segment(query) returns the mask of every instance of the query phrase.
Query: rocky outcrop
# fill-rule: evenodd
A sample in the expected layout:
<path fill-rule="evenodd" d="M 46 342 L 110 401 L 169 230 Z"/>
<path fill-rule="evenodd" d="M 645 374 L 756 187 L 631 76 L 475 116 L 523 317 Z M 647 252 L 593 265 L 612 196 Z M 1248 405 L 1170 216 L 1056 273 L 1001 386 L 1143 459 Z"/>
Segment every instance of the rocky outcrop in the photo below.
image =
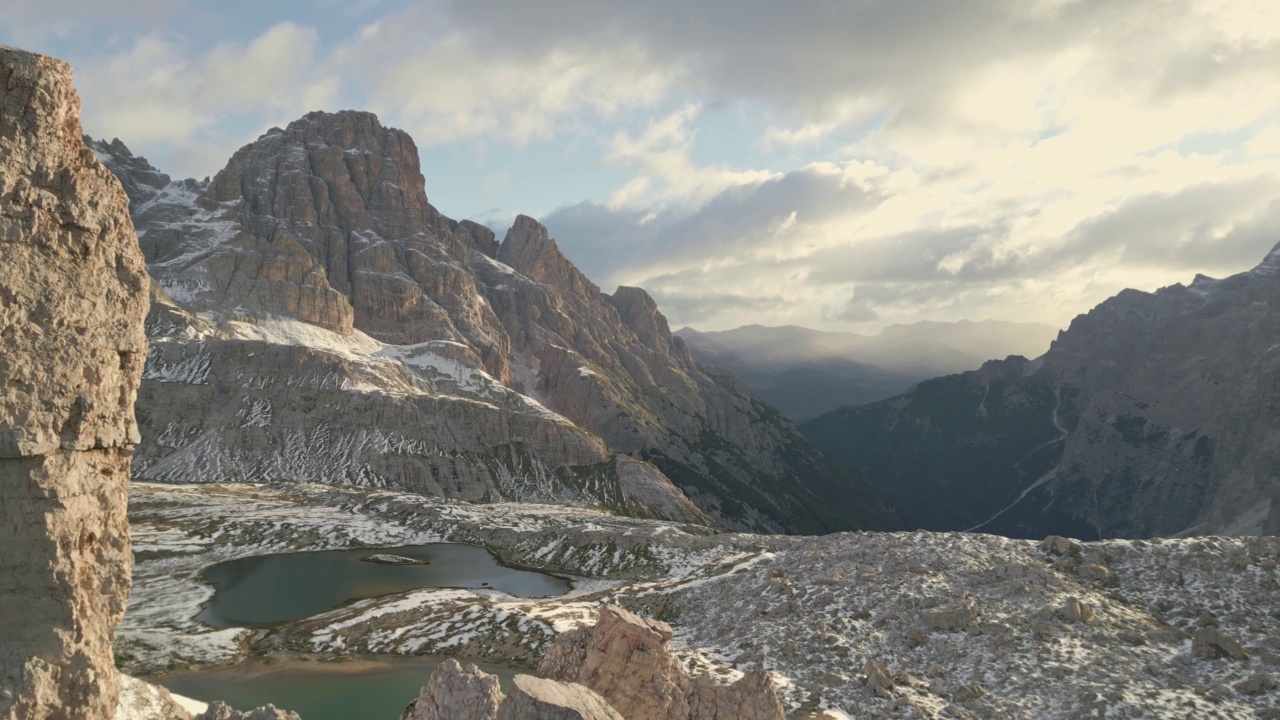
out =
<path fill-rule="evenodd" d="M 138 433 L 132 408 L 147 348 L 142 323 L 146 313 L 148 280 L 121 186 L 83 144 L 70 66 L 49 58 L 0 46 L 0 300 L 0 489 L 0 718 L 30 720 L 45 718 L 107 719 L 116 713 L 118 682 L 110 645 L 129 591 L 131 559 L 125 511 L 129 464 Z"/>
<path fill-rule="evenodd" d="M 437 667 L 421 690 L 418 698 L 408 706 L 402 716 L 401 720 L 491 720 L 496 717 L 504 698 L 497 677 L 480 671 L 473 663 L 465 666 L 450 658 Z"/>
<path fill-rule="evenodd" d="M 975 529 L 1021 537 L 1042 537 L 1050 532 L 1082 538 L 1141 537 L 1182 534 L 1266 534 L 1280 531 L 1280 478 L 1273 472 L 1279 459 L 1280 416 L 1273 410 L 1280 397 L 1280 279 L 1280 246 L 1253 270 L 1220 280 L 1199 276 L 1189 285 L 1178 284 L 1150 293 L 1127 289 L 1074 320 L 1043 357 L 1033 362 L 1020 358 L 990 363 L 979 371 L 927 381 L 901 397 L 857 408 L 845 408 L 805 424 L 806 435 L 904 502 L 919 502 L 915 525 L 928 529 Z"/>
<path fill-rule="evenodd" d="M 415 702 L 407 708 L 401 720 L 522 720 L 526 718 L 546 718 L 550 720 L 747 720 L 784 720 L 784 713 L 769 672 L 751 671 L 732 684 L 718 682 L 706 673 L 691 678 L 667 648 L 672 632 L 667 623 L 643 618 L 617 606 L 602 607 L 596 626 L 565 632 L 548 650 L 537 670 L 538 677 L 517 674 L 504 700 L 495 677 L 451 660 L 437 668 Z"/>
<path fill-rule="evenodd" d="M 518 675 L 513 678 L 510 692 L 496 716 L 497 720 L 624 720 L 624 716 L 620 714 L 598 695 L 587 688 L 577 684 L 557 682 L 527 675 Z"/>
<path fill-rule="evenodd" d="M 121 673 L 119 700 L 114 720 L 193 720 L 193 714 L 166 689 Z"/>
<path fill-rule="evenodd" d="M 164 176 L 117 142 L 94 142 L 94 149 L 136 195 L 134 213 L 149 268 L 159 285 L 148 326 L 153 343 L 139 404 L 146 438 L 134 467 L 137 478 L 169 481 L 303 480 L 398 487 L 475 501 L 530 500 L 599 505 L 621 512 L 756 530 L 819 531 L 896 525 L 881 495 L 821 455 L 785 420 L 730 375 L 697 366 L 644 290 L 630 287 L 606 296 L 566 259 L 540 223 L 520 216 L 500 244 L 487 228 L 443 217 L 427 200 L 416 148 L 405 132 L 385 127 L 369 112 L 311 113 L 244 146 L 210 182 L 172 182 L 157 190 Z"/>
<path fill-rule="evenodd" d="M 768 673 L 750 672 L 733 684 L 720 684 L 705 674 L 690 678 L 667 648 L 672 629 L 664 622 L 641 618 L 619 607 L 602 607 L 596 626 L 567 632 L 550 648 L 538 668 L 539 675 L 564 682 L 581 684 L 597 692 L 629 720 L 715 720 L 732 717 L 741 720 L 783 720 L 783 711 Z"/>
<path fill-rule="evenodd" d="M 250 711 L 238 711 L 220 701 L 214 701 L 205 712 L 195 718 L 195 720 L 302 720 L 297 713 L 277 709 L 272 705 L 256 708 Z"/>
<path fill-rule="evenodd" d="M 1192 654 L 1198 658 L 1207 659 L 1225 658 L 1240 659 L 1247 659 L 1249 655 L 1239 642 L 1222 632 L 1218 627 L 1206 627 L 1197 631 L 1192 639 Z"/>

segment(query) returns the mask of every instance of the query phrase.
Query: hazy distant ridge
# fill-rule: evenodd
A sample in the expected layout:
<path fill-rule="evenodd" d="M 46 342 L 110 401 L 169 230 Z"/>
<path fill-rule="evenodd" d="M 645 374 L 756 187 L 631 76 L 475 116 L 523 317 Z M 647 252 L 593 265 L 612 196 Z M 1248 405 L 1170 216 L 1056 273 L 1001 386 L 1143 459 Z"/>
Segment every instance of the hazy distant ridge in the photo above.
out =
<path fill-rule="evenodd" d="M 730 367 L 753 391 L 795 420 L 807 419 L 841 406 L 870 403 L 900 394 L 923 379 L 977 369 L 986 358 L 1013 355 L 1036 357 L 1046 352 L 1058 329 L 1046 324 L 967 320 L 958 322 L 924 322 L 889 326 L 877 335 L 819 331 L 798 326 L 769 327 L 754 324 L 727 331 L 703 332 L 687 327 L 677 331 L 699 362 Z"/>

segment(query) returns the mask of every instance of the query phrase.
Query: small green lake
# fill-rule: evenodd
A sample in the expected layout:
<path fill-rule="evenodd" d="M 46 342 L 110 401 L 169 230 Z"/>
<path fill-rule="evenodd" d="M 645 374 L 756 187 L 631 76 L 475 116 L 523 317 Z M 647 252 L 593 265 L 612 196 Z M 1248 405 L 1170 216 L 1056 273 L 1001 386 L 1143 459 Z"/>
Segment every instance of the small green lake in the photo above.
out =
<path fill-rule="evenodd" d="M 326 663 L 291 663 L 282 669 L 259 663 L 247 663 L 229 668 L 221 668 L 151 679 L 175 693 L 206 702 L 221 700 L 242 711 L 269 704 L 298 713 L 305 720 L 349 720 L 363 718 L 398 718 L 406 705 L 414 699 L 439 661 L 415 659 L 391 662 Z M 514 671 L 480 666 L 487 672 L 497 675 L 505 689 Z"/>
<path fill-rule="evenodd" d="M 215 587 L 215 595 L 197 618 L 213 627 L 267 627 L 321 613 L 352 601 L 430 587 L 495 589 L 514 596 L 534 598 L 561 595 L 571 588 L 569 581 L 544 573 L 503 567 L 485 548 L 458 543 L 437 543 L 424 545 L 371 549 L 353 549 L 277 554 L 242 558 L 214 565 L 203 571 L 204 579 Z M 389 565 L 361 561 L 372 554 L 393 554 L 426 563 L 415 565 Z"/>

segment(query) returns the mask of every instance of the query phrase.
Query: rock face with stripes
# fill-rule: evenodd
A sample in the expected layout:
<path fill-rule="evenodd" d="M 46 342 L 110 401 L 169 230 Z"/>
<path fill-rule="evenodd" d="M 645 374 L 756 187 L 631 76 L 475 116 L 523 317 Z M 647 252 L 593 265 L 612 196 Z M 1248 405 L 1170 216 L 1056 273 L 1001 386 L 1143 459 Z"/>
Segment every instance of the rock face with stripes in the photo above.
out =
<path fill-rule="evenodd" d="M 148 278 L 121 186 L 83 143 L 70 65 L 47 57 L 0 46 L 0 322 L 0 549 L 0 718 L 7 720 L 79 719 L 105 720 L 115 715 L 119 683 L 110 647 L 128 595 L 132 562 L 126 516 L 130 458 L 140 435 L 134 420 L 134 401 L 147 349 L 142 321 L 147 311 Z"/>
<path fill-rule="evenodd" d="M 138 415 L 146 433 L 133 470 L 138 478 L 171 481 L 305 481 L 397 487 L 474 501 L 528 500 L 609 507 L 620 512 L 755 530 L 821 531 L 896 525 L 881 496 L 817 452 L 791 425 L 730 375 L 697 365 L 644 290 L 629 287 L 605 295 L 562 254 L 544 226 L 519 216 L 500 243 L 487 227 L 448 219 L 429 203 L 413 139 L 364 112 L 310 113 L 244 147 L 209 182 L 171 181 L 116 140 L 92 145 L 129 191 L 140 240 L 157 287 L 147 328 L 152 341 Z"/>

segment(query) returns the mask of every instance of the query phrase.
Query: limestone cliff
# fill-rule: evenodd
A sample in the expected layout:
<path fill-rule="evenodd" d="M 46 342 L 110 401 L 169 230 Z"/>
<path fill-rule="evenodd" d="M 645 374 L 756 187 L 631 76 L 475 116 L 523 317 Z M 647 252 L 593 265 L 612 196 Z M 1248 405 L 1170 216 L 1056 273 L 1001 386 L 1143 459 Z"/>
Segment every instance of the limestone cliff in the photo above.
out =
<path fill-rule="evenodd" d="M 110 645 L 129 593 L 131 558 L 125 510 L 130 458 L 139 437 L 132 410 L 147 347 L 142 324 L 147 308 L 148 279 L 121 187 L 80 139 L 79 104 L 68 64 L 49 58 L 0 46 L 0 306 L 0 566 L 0 719 L 27 720 L 47 718 L 108 719 L 115 715 L 119 685 Z"/>
<path fill-rule="evenodd" d="M 1150 293 L 1128 289 L 1075 319 L 1040 360 L 1011 359 L 999 374 L 987 370 L 924 382 L 906 396 L 858 408 L 844 409 L 805 424 L 805 431 L 819 444 L 865 472 L 867 478 L 902 497 L 919 495 L 938 524 L 920 523 L 929 529 L 961 529 L 978 525 L 984 531 L 1036 537 L 1056 533 L 1085 537 L 1141 537 L 1180 534 L 1273 534 L 1280 531 L 1280 483 L 1277 479 L 1280 385 L 1279 247 L 1253 270 L 1220 280 L 1199 276 L 1189 285 L 1175 285 Z"/>
<path fill-rule="evenodd" d="M 811 531 L 891 525 L 896 521 L 879 494 L 816 452 L 793 427 L 731 376 L 697 366 L 644 290 L 622 287 L 612 297 L 601 292 L 561 254 L 543 226 L 521 216 L 500 244 L 486 227 L 447 219 L 428 203 L 413 139 L 365 112 L 312 113 L 243 147 L 211 182 L 172 182 L 117 141 L 93 146 L 132 194 L 134 217 L 157 289 L 147 328 L 153 342 L 140 399 L 139 420 L 149 431 L 133 468 L 139 478 L 172 481 L 302 480 L 401 487 L 482 502 L 513 499 L 599 505 L 634 514 L 700 522 L 710 517 L 736 528 Z"/>

